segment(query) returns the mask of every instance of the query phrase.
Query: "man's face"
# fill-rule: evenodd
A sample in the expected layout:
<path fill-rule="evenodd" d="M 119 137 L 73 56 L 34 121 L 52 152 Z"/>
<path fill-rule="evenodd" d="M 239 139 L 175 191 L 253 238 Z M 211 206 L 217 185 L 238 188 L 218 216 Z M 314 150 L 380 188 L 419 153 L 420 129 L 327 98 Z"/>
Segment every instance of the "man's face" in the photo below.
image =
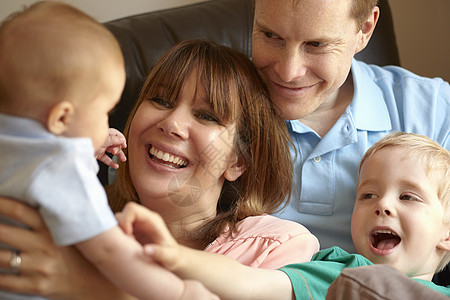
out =
<path fill-rule="evenodd" d="M 323 0 L 301 0 L 295 5 L 292 0 L 257 0 L 255 4 L 255 15 L 252 40 L 252 56 L 253 62 L 266 83 L 272 98 L 281 116 L 286 119 L 299 119 L 319 110 L 333 107 L 339 99 L 339 88 L 346 82 L 350 69 L 352 59 L 355 53 L 361 50 L 361 31 L 357 30 L 355 20 L 350 17 L 350 1 L 344 0 L 327 1 Z M 351 101 L 352 89 L 346 100 Z"/>

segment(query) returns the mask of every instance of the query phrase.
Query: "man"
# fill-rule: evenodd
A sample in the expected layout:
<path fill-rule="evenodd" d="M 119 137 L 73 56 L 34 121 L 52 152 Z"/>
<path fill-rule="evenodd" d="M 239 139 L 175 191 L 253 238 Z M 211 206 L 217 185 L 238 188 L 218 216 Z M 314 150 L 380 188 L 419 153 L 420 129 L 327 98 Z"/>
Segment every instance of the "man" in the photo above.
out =
<path fill-rule="evenodd" d="M 356 190 L 356 180 L 358 164 L 364 152 L 382 137 L 393 130 L 424 134 L 449 149 L 450 119 L 446 117 L 450 111 L 450 88 L 448 83 L 440 79 L 430 79 L 417 76 L 398 67 L 378 68 L 354 60 L 354 55 L 366 47 L 375 28 L 380 13 L 375 0 L 256 0 L 252 44 L 252 59 L 268 87 L 279 114 L 285 118 L 297 152 L 292 152 L 295 164 L 293 194 L 289 204 L 278 216 L 302 223 L 318 237 L 323 249 L 336 245 L 354 253 L 350 232 L 350 222 Z"/>

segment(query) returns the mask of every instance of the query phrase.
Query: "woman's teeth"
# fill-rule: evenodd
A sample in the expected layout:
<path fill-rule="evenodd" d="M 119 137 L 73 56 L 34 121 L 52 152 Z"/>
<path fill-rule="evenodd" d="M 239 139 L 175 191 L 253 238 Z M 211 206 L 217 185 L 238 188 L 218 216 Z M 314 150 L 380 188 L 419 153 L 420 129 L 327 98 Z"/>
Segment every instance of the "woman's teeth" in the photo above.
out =
<path fill-rule="evenodd" d="M 187 165 L 187 162 L 179 157 L 177 157 L 168 153 L 164 152 L 163 152 L 160 150 L 156 149 L 152 146 L 150 149 L 149 153 L 157 158 L 166 162 L 172 163 L 177 165 L 181 167 L 183 167 Z"/>

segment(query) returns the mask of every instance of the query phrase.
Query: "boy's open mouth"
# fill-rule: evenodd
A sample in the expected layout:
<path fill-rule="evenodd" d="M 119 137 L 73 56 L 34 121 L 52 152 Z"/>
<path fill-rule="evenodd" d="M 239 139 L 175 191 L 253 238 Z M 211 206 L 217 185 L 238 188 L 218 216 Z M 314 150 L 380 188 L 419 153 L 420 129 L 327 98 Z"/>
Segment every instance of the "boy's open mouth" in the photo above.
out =
<path fill-rule="evenodd" d="M 160 163 L 173 168 L 177 168 L 177 169 L 186 167 L 188 163 L 186 159 L 174 155 L 160 150 L 155 148 L 154 146 L 150 145 L 149 155 L 151 159 L 159 162 Z"/>
<path fill-rule="evenodd" d="M 392 249 L 400 243 L 401 239 L 397 234 L 389 230 L 377 230 L 373 231 L 370 237 L 370 241 L 373 247 L 380 250 L 387 250 Z"/>

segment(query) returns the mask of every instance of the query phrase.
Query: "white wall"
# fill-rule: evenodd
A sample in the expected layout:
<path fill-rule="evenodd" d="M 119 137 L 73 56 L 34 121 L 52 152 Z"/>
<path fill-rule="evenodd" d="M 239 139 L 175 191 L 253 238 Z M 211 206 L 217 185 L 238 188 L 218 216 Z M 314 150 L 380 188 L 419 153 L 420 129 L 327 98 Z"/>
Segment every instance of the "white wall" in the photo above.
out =
<path fill-rule="evenodd" d="M 70 4 L 86 12 L 101 22 L 104 22 L 122 17 L 149 11 L 153 11 L 168 8 L 206 1 L 207 0 L 62 0 L 62 1 Z M 38 1 L 36 0 L 0 0 L 0 19 L 2 20 L 12 12 L 19 10 L 25 5 L 28 5 Z"/>
<path fill-rule="evenodd" d="M 389 0 L 391 7 L 402 66 L 420 75 L 431 77 L 439 76 L 450 82 L 450 19 L 448 15 L 450 11 L 450 0 Z M 206 1 L 206 0 L 80 0 L 62 0 L 77 7 L 103 22 L 134 14 Z M 0 0 L 0 19 L 3 19 L 12 12 L 20 9 L 23 5 L 32 3 L 38 0 Z"/>
<path fill-rule="evenodd" d="M 430 77 L 439 76 L 450 82 L 450 0 L 390 0 L 389 3 L 392 11 L 395 31 L 402 66 L 420 75 Z"/>

